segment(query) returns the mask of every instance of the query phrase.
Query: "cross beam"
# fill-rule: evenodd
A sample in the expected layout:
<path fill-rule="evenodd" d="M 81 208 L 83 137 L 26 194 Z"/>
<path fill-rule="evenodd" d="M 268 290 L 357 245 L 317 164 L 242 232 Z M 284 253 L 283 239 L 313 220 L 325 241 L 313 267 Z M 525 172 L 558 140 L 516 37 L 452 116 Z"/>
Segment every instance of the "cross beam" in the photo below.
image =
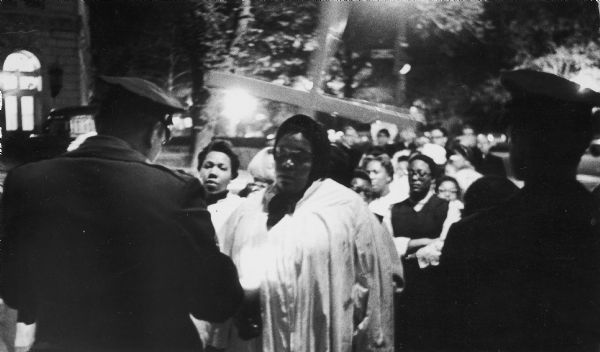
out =
<path fill-rule="evenodd" d="M 415 127 L 417 121 L 413 118 L 407 110 L 381 104 L 377 105 L 354 99 L 342 99 L 325 95 L 306 92 L 260 80 L 224 72 L 210 71 L 205 78 L 205 86 L 217 88 L 243 88 L 256 97 L 277 101 L 325 113 L 350 119 L 362 123 L 368 124 L 378 121 L 396 124 L 401 129 Z"/>

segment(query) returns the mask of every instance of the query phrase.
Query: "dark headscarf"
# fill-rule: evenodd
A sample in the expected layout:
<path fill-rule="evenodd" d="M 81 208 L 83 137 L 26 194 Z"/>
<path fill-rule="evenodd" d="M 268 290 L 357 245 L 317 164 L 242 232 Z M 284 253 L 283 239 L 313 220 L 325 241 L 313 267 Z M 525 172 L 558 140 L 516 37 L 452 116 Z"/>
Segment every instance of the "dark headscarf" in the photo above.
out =
<path fill-rule="evenodd" d="M 315 181 L 327 177 L 329 165 L 330 144 L 325 130 L 320 123 L 305 115 L 298 114 L 291 117 L 285 121 L 278 129 L 275 140 L 275 148 L 284 136 L 292 134 L 300 133 L 308 140 L 311 145 L 312 151 L 312 167 L 305 190 Z M 299 194 L 290 196 L 279 193 L 275 194 L 268 204 L 268 212 L 267 227 L 270 228 L 282 219 L 287 213 L 293 213 L 296 204 L 303 195 L 304 191 Z"/>
<path fill-rule="evenodd" d="M 328 172 L 330 149 L 330 143 L 325 130 L 321 124 L 308 116 L 300 114 L 291 117 L 282 123 L 277 132 L 275 140 L 276 147 L 283 136 L 300 132 L 310 143 L 312 148 L 312 169 L 309 177 L 308 186 L 316 180 L 326 177 Z"/>

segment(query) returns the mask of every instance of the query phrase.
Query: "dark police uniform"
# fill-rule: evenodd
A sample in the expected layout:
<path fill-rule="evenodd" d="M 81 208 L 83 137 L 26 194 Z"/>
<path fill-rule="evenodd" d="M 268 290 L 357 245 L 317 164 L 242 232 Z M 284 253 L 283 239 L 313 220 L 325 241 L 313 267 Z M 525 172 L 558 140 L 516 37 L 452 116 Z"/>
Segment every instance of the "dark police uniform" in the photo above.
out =
<path fill-rule="evenodd" d="M 600 238 L 595 227 L 598 210 L 591 195 L 574 179 L 560 182 L 528 182 L 515 196 L 499 207 L 468 217 L 453 225 L 446 239 L 440 262 L 436 333 L 437 347 L 452 350 L 507 350 L 530 351 L 562 350 L 566 351 L 593 350 L 600 340 Z M 556 76 L 528 71 L 517 71 L 504 77 L 504 81 L 515 97 L 515 90 L 530 90 L 530 100 L 526 103 L 537 104 L 537 94 L 557 100 L 580 99 L 575 96 L 578 86 Z M 554 128 L 544 116 L 538 116 L 540 128 Z M 592 103 L 574 101 L 589 106 L 590 112 Z M 556 94 L 550 90 L 556 86 Z M 568 114 L 560 117 L 570 118 Z"/>
<path fill-rule="evenodd" d="M 243 295 L 233 263 L 219 251 L 208 211 L 205 206 L 205 191 L 196 178 L 148 163 L 143 155 L 117 137 L 98 135 L 87 140 L 76 150 L 54 159 L 25 165 L 11 170 L 6 178 L 3 204 L 5 236 L 2 240 L 0 269 L 1 277 L 0 294 L 8 305 L 19 310 L 19 321 L 37 324 L 35 350 L 132 351 L 153 349 L 168 351 L 201 350 L 201 342 L 188 314 L 210 321 L 223 321 L 235 313 Z"/>

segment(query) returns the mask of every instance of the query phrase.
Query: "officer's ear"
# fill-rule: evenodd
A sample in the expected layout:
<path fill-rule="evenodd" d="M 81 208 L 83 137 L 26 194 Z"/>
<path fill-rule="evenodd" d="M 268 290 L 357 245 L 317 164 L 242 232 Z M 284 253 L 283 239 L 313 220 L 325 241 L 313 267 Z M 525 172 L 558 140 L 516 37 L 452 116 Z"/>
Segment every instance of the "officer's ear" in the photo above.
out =
<path fill-rule="evenodd" d="M 144 142 L 148 148 L 151 148 L 162 145 L 165 138 L 165 132 L 163 124 L 159 120 L 152 125 L 151 129 L 148 129 L 144 137 Z"/>

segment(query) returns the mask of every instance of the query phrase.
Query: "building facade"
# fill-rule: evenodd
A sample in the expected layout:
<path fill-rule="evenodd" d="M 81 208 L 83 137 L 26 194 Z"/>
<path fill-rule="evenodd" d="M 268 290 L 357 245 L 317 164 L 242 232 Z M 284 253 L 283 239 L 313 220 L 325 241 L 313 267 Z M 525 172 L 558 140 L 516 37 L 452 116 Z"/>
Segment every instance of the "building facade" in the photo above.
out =
<path fill-rule="evenodd" d="M 86 33 L 87 21 L 86 9 L 83 0 L 0 0 L 0 91 L 2 95 L 2 104 L 0 112 L 0 125 L 3 139 L 12 135 L 25 135 L 40 132 L 44 118 L 51 110 L 62 107 L 86 104 L 88 96 L 87 63 L 88 42 Z"/>

